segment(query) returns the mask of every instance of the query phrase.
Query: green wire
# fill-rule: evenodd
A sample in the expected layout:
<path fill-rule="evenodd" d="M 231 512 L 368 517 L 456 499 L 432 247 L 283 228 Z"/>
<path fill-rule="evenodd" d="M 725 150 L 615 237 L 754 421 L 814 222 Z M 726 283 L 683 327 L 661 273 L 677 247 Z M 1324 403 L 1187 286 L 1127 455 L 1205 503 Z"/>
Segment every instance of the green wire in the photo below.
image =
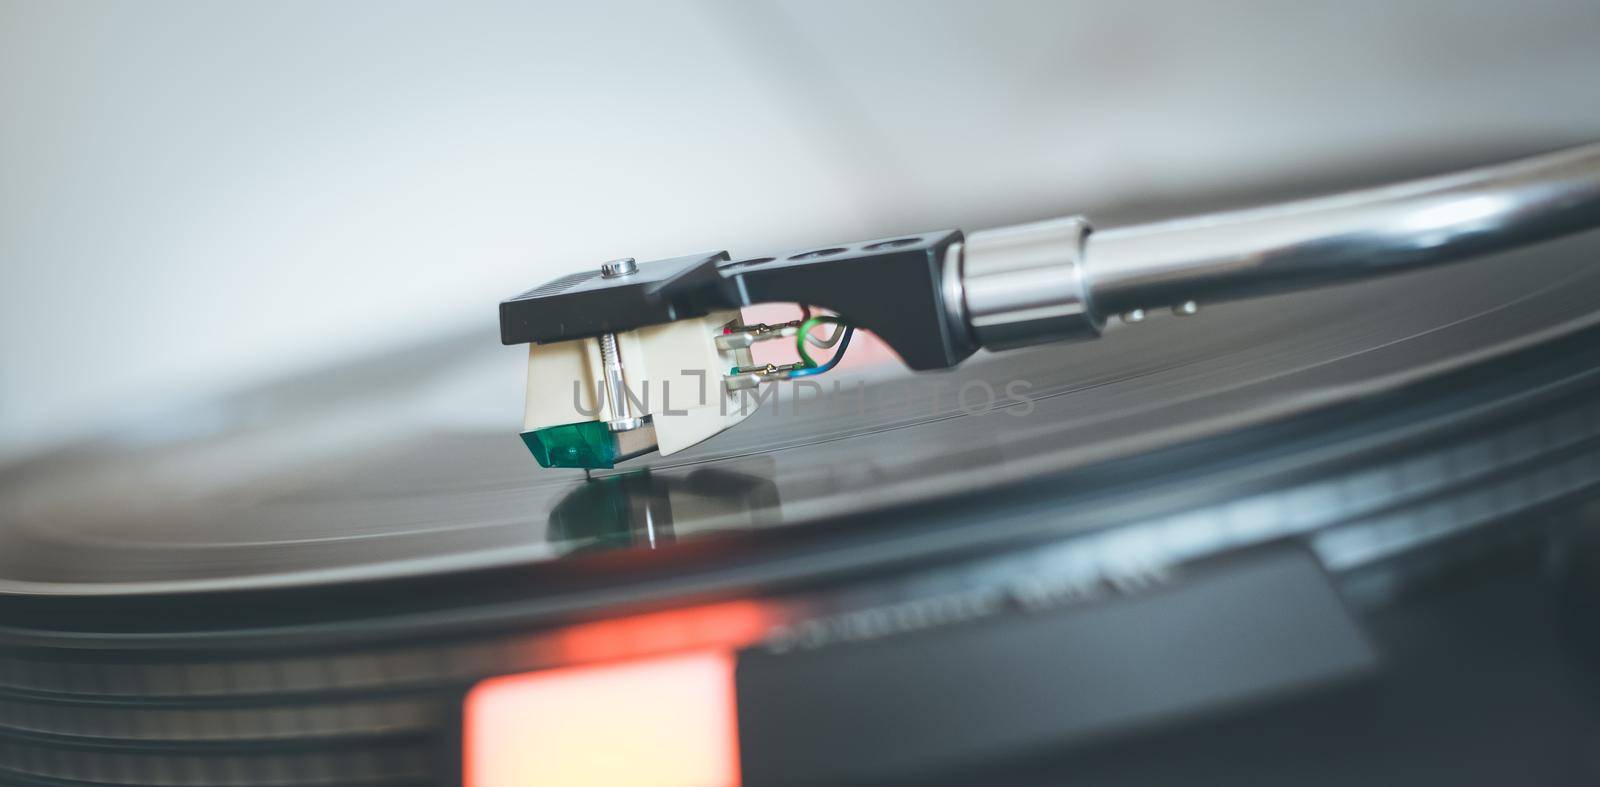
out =
<path fill-rule="evenodd" d="M 840 326 L 837 330 L 835 336 L 830 342 L 837 339 L 839 332 L 843 331 L 847 326 L 841 319 L 830 315 L 818 315 L 805 320 L 801 325 L 796 336 L 798 354 L 808 367 L 815 367 L 819 365 L 810 355 L 807 350 L 807 337 L 811 329 L 817 325 L 824 324 L 831 324 Z"/>

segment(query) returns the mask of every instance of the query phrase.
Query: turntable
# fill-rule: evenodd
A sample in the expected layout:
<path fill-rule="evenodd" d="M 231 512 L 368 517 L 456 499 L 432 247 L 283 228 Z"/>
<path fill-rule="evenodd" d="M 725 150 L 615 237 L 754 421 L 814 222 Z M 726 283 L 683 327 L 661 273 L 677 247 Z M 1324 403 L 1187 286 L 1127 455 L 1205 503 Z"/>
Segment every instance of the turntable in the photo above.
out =
<path fill-rule="evenodd" d="M 504 304 L 500 340 L 531 344 L 533 374 L 522 432 L 594 423 L 518 440 L 501 348 L 487 331 L 236 395 L 9 466 L 0 475 L 0 783 L 29 785 L 1002 784 L 1593 782 L 1600 539 L 1600 236 L 1581 232 L 1600 223 L 1600 149 L 1587 147 L 1347 196 L 1120 230 L 1073 219 L 1011 231 L 928 233 L 750 257 L 717 254 L 593 267 Z M 732 404 L 776 385 L 792 388 L 749 409 L 668 416 L 689 407 L 624 389 L 660 367 L 672 381 L 709 377 Z M 829 366 L 854 328 L 858 351 L 880 339 L 906 365 Z M 810 311 L 747 317 L 756 301 L 804 304 Z M 796 356 L 766 361 L 745 354 L 775 346 Z M 571 421 L 539 409 L 582 405 Z"/>

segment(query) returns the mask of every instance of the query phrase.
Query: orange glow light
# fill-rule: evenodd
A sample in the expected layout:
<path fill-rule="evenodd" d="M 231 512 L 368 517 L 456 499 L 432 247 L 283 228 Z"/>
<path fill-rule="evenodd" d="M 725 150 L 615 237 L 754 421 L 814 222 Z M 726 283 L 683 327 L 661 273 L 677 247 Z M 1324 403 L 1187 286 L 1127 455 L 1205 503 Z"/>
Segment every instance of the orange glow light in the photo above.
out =
<path fill-rule="evenodd" d="M 740 648 L 760 640 L 772 626 L 782 620 L 782 611 L 759 601 L 739 600 L 574 625 L 556 632 L 550 640 L 560 664 L 569 664 L 653 655 L 670 651 L 715 648 Z"/>
<path fill-rule="evenodd" d="M 464 787 L 511 787 L 583 785 L 677 787 L 736 787 L 740 783 L 734 679 L 735 654 L 718 648 L 617 662 L 561 668 L 489 679 L 477 684 L 466 697 L 464 725 Z"/>

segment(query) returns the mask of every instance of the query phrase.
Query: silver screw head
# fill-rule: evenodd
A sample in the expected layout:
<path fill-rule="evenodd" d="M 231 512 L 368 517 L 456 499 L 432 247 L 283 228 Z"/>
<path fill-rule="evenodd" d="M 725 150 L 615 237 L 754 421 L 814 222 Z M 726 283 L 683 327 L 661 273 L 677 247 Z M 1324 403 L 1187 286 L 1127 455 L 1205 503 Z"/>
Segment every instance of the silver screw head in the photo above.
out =
<path fill-rule="evenodd" d="M 1199 307 L 1196 301 L 1188 300 L 1171 308 L 1174 314 L 1180 316 L 1192 316 L 1198 313 Z"/>
<path fill-rule="evenodd" d="M 1138 308 L 1122 313 L 1121 318 L 1124 323 L 1136 323 L 1144 321 L 1147 315 L 1144 309 Z"/>
<path fill-rule="evenodd" d="M 621 258 L 603 263 L 600 268 L 602 278 L 617 278 L 633 274 L 637 271 L 637 264 L 634 258 Z"/>

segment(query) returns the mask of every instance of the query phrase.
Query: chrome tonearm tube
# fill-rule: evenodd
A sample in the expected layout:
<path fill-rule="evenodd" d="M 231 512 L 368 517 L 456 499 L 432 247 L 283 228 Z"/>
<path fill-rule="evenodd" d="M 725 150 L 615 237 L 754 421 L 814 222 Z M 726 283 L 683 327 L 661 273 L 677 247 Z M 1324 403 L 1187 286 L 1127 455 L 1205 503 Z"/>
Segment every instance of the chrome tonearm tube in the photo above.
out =
<path fill-rule="evenodd" d="M 948 252 L 959 286 L 964 321 L 977 344 L 994 350 L 1097 335 L 1107 316 L 1120 314 L 1139 319 L 1145 310 L 1171 307 L 1191 311 L 1195 304 L 1291 291 L 1451 262 L 1600 227 L 1600 143 L 1448 175 L 1272 206 L 1094 231 L 1080 217 L 974 232 Z"/>

